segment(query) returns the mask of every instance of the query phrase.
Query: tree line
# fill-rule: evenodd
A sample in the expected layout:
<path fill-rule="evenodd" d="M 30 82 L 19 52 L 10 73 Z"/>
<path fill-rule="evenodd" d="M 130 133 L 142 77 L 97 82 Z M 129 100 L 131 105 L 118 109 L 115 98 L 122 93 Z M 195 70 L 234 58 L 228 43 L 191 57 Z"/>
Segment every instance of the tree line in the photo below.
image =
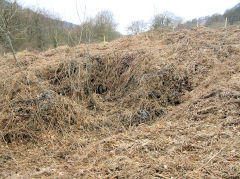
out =
<path fill-rule="evenodd" d="M 189 28 L 196 27 L 196 24 L 202 25 L 206 27 L 215 28 L 225 27 L 224 26 L 227 19 L 227 25 L 240 25 L 240 3 L 237 4 L 237 5 L 232 8 L 225 11 L 224 14 L 214 14 L 211 16 L 202 17 L 197 19 L 196 18 L 186 22 L 185 23 L 180 25 L 181 28 Z"/>
<path fill-rule="evenodd" d="M 183 20 L 182 18 L 177 16 L 170 12 L 163 12 L 165 13 L 160 13 L 155 15 L 149 22 L 145 22 L 142 20 L 134 21 L 126 28 L 129 35 L 134 35 L 147 31 L 151 30 L 155 30 L 163 28 L 175 28 L 182 24 Z"/>
<path fill-rule="evenodd" d="M 4 0 L 0 0 L 0 51 L 11 51 L 12 48 L 17 51 L 20 51 L 26 49 L 40 50 L 44 50 L 50 48 L 55 48 L 61 45 L 68 45 L 73 46 L 91 41 L 92 42 L 98 42 L 103 41 L 104 37 L 108 41 L 110 41 L 120 37 L 121 35 L 117 30 L 117 24 L 114 19 L 113 13 L 107 10 L 102 11 L 98 13 L 95 17 L 86 19 L 78 25 L 71 24 L 63 21 L 59 19 L 55 16 L 43 10 L 38 10 L 34 11 L 30 9 L 26 8 L 22 8 L 16 1 Z"/>
<path fill-rule="evenodd" d="M 146 22 L 142 20 L 134 21 L 127 27 L 128 34 L 132 35 L 144 32 L 150 30 L 154 30 L 162 28 L 172 28 L 187 29 L 192 28 L 197 26 L 198 23 L 199 27 L 201 25 L 206 27 L 215 28 L 224 27 L 227 17 L 227 24 L 230 25 L 240 25 L 240 3 L 237 4 L 237 5 L 230 9 L 226 10 L 224 14 L 214 14 L 211 16 L 202 17 L 193 19 L 189 21 L 184 22 L 182 18 L 177 16 L 172 13 L 168 12 L 157 14 L 149 21 L 151 22 Z"/>

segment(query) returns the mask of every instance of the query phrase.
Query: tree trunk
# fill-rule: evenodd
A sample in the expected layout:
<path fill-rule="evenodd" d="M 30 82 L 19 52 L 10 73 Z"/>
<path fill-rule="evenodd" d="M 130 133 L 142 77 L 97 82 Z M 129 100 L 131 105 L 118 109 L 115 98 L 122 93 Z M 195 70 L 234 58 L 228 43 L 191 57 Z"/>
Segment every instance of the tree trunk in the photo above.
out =
<path fill-rule="evenodd" d="M 16 64 L 20 69 L 20 65 L 16 56 L 16 54 L 12 44 L 12 42 L 8 34 L 9 33 L 5 33 L 5 36 L 9 44 L 10 48 L 11 51 L 16 62 Z"/>

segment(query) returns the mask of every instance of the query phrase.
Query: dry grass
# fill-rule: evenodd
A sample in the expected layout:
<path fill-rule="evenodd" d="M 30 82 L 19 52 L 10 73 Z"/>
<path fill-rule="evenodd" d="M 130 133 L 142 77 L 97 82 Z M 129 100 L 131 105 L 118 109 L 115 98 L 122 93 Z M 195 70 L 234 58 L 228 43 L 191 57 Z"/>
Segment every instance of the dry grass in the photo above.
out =
<path fill-rule="evenodd" d="M 240 27 L 231 27 L 227 29 L 213 29 L 201 28 L 174 32 L 164 31 L 151 32 L 131 37 L 126 37 L 104 45 L 94 44 L 89 47 L 90 57 L 86 59 L 86 46 L 82 45 L 75 48 L 61 47 L 41 53 L 35 52 L 25 52 L 18 57 L 23 69 L 16 68 L 13 59 L 2 57 L 0 63 L 1 68 L 0 93 L 0 135 L 2 144 L 0 148 L 0 177 L 17 178 L 59 177 L 64 178 L 181 178 L 240 178 L 240 172 L 240 60 Z"/>

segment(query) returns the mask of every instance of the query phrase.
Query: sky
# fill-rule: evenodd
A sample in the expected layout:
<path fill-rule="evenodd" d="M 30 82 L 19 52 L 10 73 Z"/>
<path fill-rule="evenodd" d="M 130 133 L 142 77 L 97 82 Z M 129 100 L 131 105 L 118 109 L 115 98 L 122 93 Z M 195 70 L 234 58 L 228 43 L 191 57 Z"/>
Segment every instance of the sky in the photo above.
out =
<path fill-rule="evenodd" d="M 149 22 L 154 15 L 168 11 L 173 13 L 178 16 L 182 17 L 184 20 L 188 20 L 218 13 L 224 13 L 224 11 L 236 5 L 240 0 L 19 0 L 17 1 L 25 7 L 29 7 L 34 9 L 39 8 L 44 9 L 53 14 L 57 14 L 57 16 L 63 20 L 76 24 L 80 24 L 83 19 L 84 15 L 94 17 L 99 11 L 104 10 L 109 10 L 113 12 L 115 20 L 118 24 L 118 29 L 121 33 L 126 34 L 126 27 L 133 21 L 139 20 L 143 20 Z"/>

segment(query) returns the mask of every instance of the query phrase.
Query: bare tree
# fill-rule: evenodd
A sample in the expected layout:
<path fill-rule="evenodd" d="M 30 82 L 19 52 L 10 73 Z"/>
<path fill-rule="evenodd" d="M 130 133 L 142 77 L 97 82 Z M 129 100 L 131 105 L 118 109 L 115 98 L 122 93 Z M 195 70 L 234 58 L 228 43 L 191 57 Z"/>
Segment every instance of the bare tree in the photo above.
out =
<path fill-rule="evenodd" d="M 115 38 L 114 36 L 116 31 L 117 25 L 115 22 L 114 17 L 112 12 L 108 10 L 103 10 L 98 13 L 94 19 L 94 27 L 93 32 L 95 35 L 97 39 L 101 41 L 105 35 L 107 41 L 113 40 Z"/>
<path fill-rule="evenodd" d="M 64 28 L 64 22 L 63 22 L 59 19 L 58 19 L 52 15 L 48 18 L 46 20 L 48 21 L 47 26 L 48 28 L 46 30 L 48 33 L 49 38 L 48 39 L 50 40 L 50 44 L 55 48 L 59 46 L 59 45 L 63 45 L 66 38 L 67 34 Z"/>
<path fill-rule="evenodd" d="M 152 21 L 151 29 L 157 29 L 167 27 L 175 27 L 179 25 L 182 21 L 182 18 L 178 17 L 172 13 L 170 12 L 166 12 L 162 14 L 159 14 L 155 15 Z"/>
<path fill-rule="evenodd" d="M 159 14 L 155 15 L 153 19 L 151 28 L 153 29 L 157 29 L 161 28 L 165 26 L 165 15 L 163 14 Z"/>
<path fill-rule="evenodd" d="M 1 42 L 4 44 L 1 44 L 5 46 L 7 45 L 10 49 L 16 62 L 17 66 L 21 67 L 16 56 L 12 41 L 12 33 L 11 33 L 14 28 L 17 29 L 18 29 L 19 25 L 18 22 L 14 21 L 18 10 L 18 6 L 15 0 L 13 3 L 1 1 L 0 3 L 1 7 L 0 12 L 0 34 Z"/>
<path fill-rule="evenodd" d="M 128 34 L 133 35 L 135 35 L 146 31 L 147 29 L 147 23 L 146 23 L 142 20 L 138 20 L 140 21 L 135 21 L 131 22 L 131 23 L 127 28 L 127 30 Z"/>
<path fill-rule="evenodd" d="M 81 13 L 82 13 L 82 17 L 79 12 L 78 1 L 76 0 L 76 10 L 78 17 L 78 19 L 81 25 L 80 26 L 80 34 L 78 38 L 78 44 L 79 46 L 82 42 L 82 39 L 84 31 L 85 29 L 86 31 L 86 25 L 85 27 L 86 21 L 86 3 L 84 4 L 84 8 Z"/>
<path fill-rule="evenodd" d="M 89 46 L 92 40 L 93 34 L 93 21 L 91 18 L 87 20 L 86 19 L 85 14 L 86 16 L 86 5 L 85 3 L 85 8 L 83 14 L 83 19 L 81 18 L 78 7 L 77 0 L 76 3 L 76 9 L 78 17 L 80 22 L 80 26 L 76 30 L 80 29 L 77 39 L 78 39 L 78 44 L 79 46 L 82 41 L 84 37 L 87 44 L 85 54 L 85 59 L 86 69 L 85 67 L 86 73 L 85 81 L 86 79 L 86 86 L 89 96 L 91 105 L 94 107 L 92 108 L 96 110 L 97 106 L 96 100 L 94 98 L 92 89 L 90 85 L 90 75 L 92 72 L 92 64 L 90 64 L 90 59 Z M 77 59 L 77 57 L 76 52 L 75 50 L 75 55 Z M 79 68 L 80 70 L 80 65 Z M 72 39 L 72 36 L 71 37 Z"/>

